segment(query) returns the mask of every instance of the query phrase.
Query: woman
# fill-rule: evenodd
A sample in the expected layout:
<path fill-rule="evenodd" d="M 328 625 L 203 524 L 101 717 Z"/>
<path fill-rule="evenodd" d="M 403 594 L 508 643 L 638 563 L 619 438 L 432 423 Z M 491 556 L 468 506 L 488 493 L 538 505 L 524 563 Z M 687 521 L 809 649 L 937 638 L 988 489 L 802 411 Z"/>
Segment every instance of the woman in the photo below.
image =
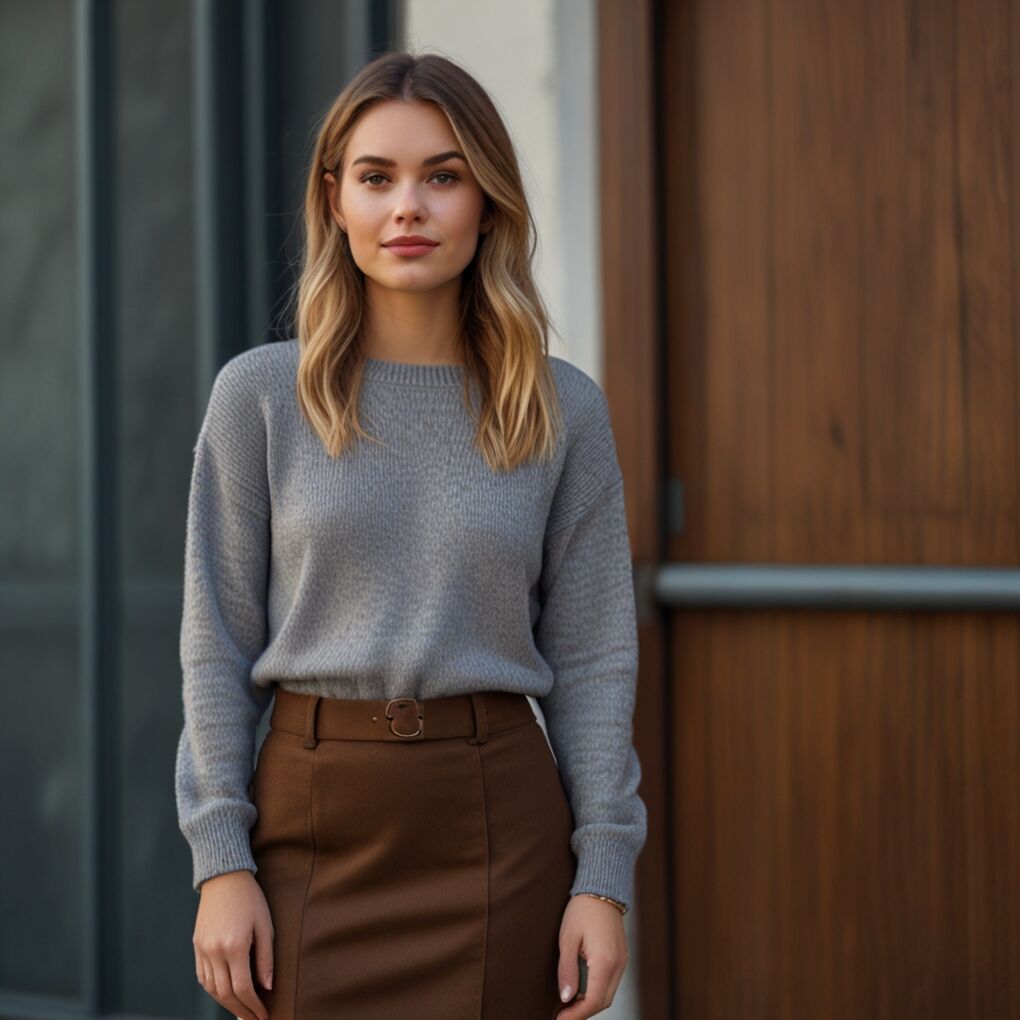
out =
<path fill-rule="evenodd" d="M 637 660 L 636 623 L 622 480 L 604 395 L 588 375 L 547 353 L 547 318 L 532 278 L 533 228 L 512 143 L 489 96 L 465 70 L 440 56 L 389 53 L 365 67 L 338 97 L 320 128 L 306 194 L 306 252 L 298 290 L 296 339 L 256 347 L 232 358 L 217 375 L 195 449 L 187 528 L 181 652 L 185 722 L 178 749 L 176 787 L 180 826 L 191 847 L 199 904 L 194 941 L 198 981 L 218 1002 L 242 1018 L 399 1017 L 582 1020 L 611 1004 L 628 958 L 623 921 L 647 827 L 632 729 Z M 255 729 L 275 692 L 271 726 L 252 771 Z"/>

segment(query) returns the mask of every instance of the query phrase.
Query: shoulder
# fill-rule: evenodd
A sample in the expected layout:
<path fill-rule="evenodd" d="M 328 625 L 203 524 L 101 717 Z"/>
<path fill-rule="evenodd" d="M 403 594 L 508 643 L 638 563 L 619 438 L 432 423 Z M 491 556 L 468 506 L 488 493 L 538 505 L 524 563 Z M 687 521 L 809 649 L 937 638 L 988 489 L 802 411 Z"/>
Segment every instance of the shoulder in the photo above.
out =
<path fill-rule="evenodd" d="M 281 396 L 293 394 L 297 350 L 297 341 L 283 341 L 261 344 L 231 356 L 217 371 L 208 399 L 200 435 L 216 446 L 230 447 L 237 453 L 243 448 L 263 449 L 272 413 L 270 408 L 279 403 Z"/>
<path fill-rule="evenodd" d="M 554 377 L 563 418 L 568 455 L 585 460 L 607 461 L 615 457 L 614 439 L 608 403 L 603 391 L 597 382 L 579 367 L 559 357 L 549 356 L 550 366 Z"/>
<path fill-rule="evenodd" d="M 604 394 L 598 383 L 581 368 L 558 356 L 550 355 L 548 359 L 565 419 L 569 423 L 606 410 L 607 406 Z"/>
<path fill-rule="evenodd" d="M 288 340 L 263 343 L 233 355 L 219 369 L 215 377 L 209 400 L 209 414 L 222 413 L 250 418 L 263 412 L 267 403 L 281 393 L 292 392 L 297 361 L 297 340 Z"/>
<path fill-rule="evenodd" d="M 290 368 L 297 363 L 297 340 L 286 340 L 260 344 L 234 355 L 221 366 L 215 378 L 214 388 L 224 391 L 248 391 L 254 395 L 263 394 L 268 395 L 287 378 Z"/>

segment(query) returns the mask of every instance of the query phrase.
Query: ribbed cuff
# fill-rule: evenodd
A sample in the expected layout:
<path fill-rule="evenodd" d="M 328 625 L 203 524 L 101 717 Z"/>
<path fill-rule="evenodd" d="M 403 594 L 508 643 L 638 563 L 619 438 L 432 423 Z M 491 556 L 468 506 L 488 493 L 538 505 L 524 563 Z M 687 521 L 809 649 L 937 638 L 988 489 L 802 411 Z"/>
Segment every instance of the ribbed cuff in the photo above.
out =
<path fill-rule="evenodd" d="M 253 872 L 257 870 L 252 853 L 249 833 L 244 820 L 232 815 L 207 815 L 192 821 L 183 831 L 192 850 L 193 870 L 193 887 L 197 892 L 206 879 L 233 871 L 245 869 Z"/>
<path fill-rule="evenodd" d="M 584 839 L 580 852 L 574 881 L 570 891 L 571 896 L 584 892 L 591 892 L 614 898 L 629 908 L 633 905 L 634 876 L 637 853 L 633 850 L 633 841 L 629 838 L 616 838 L 602 834 L 592 834 Z"/>

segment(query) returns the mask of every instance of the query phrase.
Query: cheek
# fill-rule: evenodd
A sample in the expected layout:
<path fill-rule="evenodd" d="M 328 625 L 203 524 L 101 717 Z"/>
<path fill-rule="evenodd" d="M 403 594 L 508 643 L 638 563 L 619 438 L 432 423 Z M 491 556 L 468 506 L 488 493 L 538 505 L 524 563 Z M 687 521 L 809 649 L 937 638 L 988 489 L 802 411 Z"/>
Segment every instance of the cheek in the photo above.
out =
<path fill-rule="evenodd" d="M 472 246 L 476 243 L 481 216 L 481 203 L 460 203 L 456 208 L 450 210 L 447 220 L 450 236 L 456 236 L 460 245 Z"/>
<path fill-rule="evenodd" d="M 372 233 L 377 231 L 380 220 L 385 218 L 385 212 L 378 200 L 373 201 L 372 197 L 361 193 L 355 193 L 345 198 L 343 209 L 351 234 L 359 234 Z"/>

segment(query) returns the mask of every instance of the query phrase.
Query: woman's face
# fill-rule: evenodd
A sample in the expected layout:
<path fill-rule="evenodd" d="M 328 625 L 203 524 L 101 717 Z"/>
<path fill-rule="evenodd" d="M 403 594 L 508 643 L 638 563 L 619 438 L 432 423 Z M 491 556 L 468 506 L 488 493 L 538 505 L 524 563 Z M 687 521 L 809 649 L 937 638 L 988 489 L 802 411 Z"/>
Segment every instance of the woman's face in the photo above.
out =
<path fill-rule="evenodd" d="M 352 256 L 366 277 L 383 287 L 407 291 L 429 291 L 458 277 L 474 256 L 480 235 L 490 228 L 491 222 L 483 223 L 484 194 L 470 170 L 444 113 L 431 103 L 389 100 L 368 109 L 357 123 L 349 139 L 339 183 L 331 172 L 324 175 L 332 214 L 341 229 L 347 230 Z M 428 240 L 428 245 L 403 249 L 391 244 L 394 238 L 413 234 Z"/>

